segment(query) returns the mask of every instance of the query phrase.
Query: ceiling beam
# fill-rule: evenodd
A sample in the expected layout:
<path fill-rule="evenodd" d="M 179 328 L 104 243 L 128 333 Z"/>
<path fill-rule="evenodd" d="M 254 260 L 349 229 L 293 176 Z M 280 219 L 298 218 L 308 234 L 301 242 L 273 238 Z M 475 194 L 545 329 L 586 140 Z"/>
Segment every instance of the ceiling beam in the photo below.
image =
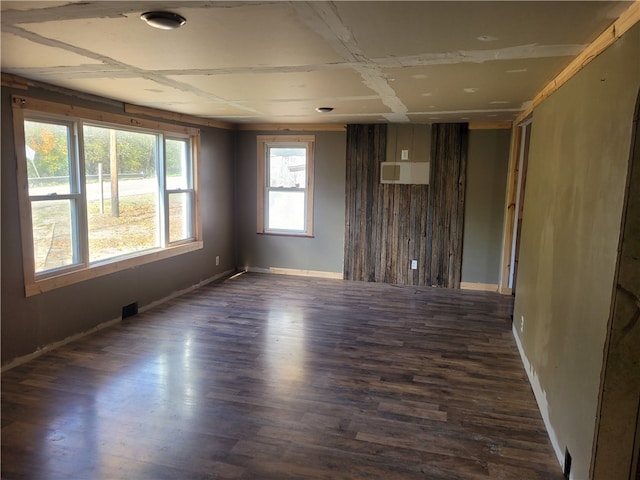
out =
<path fill-rule="evenodd" d="M 236 125 L 232 123 L 184 114 L 163 110 L 126 103 L 124 103 L 124 109 L 126 113 L 134 114 L 138 114 L 161 119 L 203 126 L 226 129 L 232 130 L 236 129 Z"/>

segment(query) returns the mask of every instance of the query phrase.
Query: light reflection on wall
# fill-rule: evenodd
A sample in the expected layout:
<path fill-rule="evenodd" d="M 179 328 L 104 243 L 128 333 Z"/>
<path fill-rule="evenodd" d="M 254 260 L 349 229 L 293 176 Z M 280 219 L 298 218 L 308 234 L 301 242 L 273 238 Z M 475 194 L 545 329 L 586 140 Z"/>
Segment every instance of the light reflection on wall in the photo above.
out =
<path fill-rule="evenodd" d="M 275 304 L 274 308 L 270 309 L 267 319 L 266 342 L 265 346 L 267 375 L 271 387 L 275 389 L 277 394 L 285 395 L 296 388 L 296 384 L 304 380 L 305 374 L 305 321 L 304 314 L 298 309 L 287 307 L 287 311 L 280 311 Z"/>

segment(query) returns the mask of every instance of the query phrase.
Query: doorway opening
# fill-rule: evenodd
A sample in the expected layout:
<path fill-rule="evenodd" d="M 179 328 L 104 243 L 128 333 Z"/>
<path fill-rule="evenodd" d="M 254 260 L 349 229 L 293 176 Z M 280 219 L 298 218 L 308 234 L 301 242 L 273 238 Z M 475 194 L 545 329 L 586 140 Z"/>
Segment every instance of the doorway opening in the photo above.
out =
<path fill-rule="evenodd" d="M 512 137 L 511 156 L 509 170 L 509 182 L 508 186 L 506 219 L 503 238 L 502 268 L 499 293 L 515 295 L 517 279 L 521 231 L 523 217 L 525 192 L 531 132 L 532 118 L 530 117 L 513 128 Z"/>

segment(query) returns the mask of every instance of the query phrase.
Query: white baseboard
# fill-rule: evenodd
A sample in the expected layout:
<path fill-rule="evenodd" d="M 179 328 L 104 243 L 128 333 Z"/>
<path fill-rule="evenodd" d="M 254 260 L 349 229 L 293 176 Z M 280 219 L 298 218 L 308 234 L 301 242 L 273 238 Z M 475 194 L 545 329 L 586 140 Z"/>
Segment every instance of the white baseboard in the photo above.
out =
<path fill-rule="evenodd" d="M 472 290 L 481 291 L 498 292 L 498 284 L 481 283 L 469 282 L 460 282 L 460 289 Z"/>
<path fill-rule="evenodd" d="M 550 439 L 559 464 L 563 467 L 565 458 L 565 453 L 560 446 L 558 440 L 557 436 L 550 422 L 549 413 L 549 408 L 545 392 L 539 382 L 538 378 L 525 353 L 515 325 L 512 325 L 512 332 L 515 339 L 520 356 L 532 389 L 548 435 Z"/>
<path fill-rule="evenodd" d="M 270 273 L 270 270 L 267 268 L 253 267 L 245 266 L 244 269 L 245 272 L 254 273 Z"/>
<path fill-rule="evenodd" d="M 48 344 L 39 348 L 33 352 L 13 359 L 2 365 L 0 369 L 0 373 L 2 373 L 36 358 L 44 354 L 91 334 L 119 323 L 122 319 L 120 317 L 99 324 L 85 331 L 69 336 L 62 340 Z M 140 314 L 165 302 L 212 282 L 229 275 L 236 270 L 232 269 L 213 276 L 187 288 L 174 292 L 169 295 L 142 307 L 138 310 Z"/>
<path fill-rule="evenodd" d="M 251 267 L 245 267 L 246 272 L 265 273 L 298 276 L 321 278 L 336 279 L 343 279 L 344 277 L 342 272 L 333 272 L 309 270 L 293 269 L 274 267 L 267 268 Z"/>
<path fill-rule="evenodd" d="M 290 269 L 284 268 L 270 267 L 269 272 L 274 274 L 289 275 L 311 277 L 323 278 L 336 279 L 343 279 L 343 272 L 338 272 L 316 271 L 310 270 Z"/>

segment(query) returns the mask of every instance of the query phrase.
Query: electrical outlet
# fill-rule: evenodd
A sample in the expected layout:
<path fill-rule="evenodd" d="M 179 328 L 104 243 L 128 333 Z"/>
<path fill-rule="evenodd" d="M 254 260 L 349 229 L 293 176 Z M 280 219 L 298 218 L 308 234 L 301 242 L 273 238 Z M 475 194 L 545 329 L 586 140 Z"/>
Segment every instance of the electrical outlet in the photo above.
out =
<path fill-rule="evenodd" d="M 521 315 L 520 330 L 521 333 L 525 332 L 524 331 L 524 324 L 525 322 L 524 315 Z"/>
<path fill-rule="evenodd" d="M 412 260 L 411 263 L 411 268 L 412 270 L 416 270 L 418 267 L 417 260 Z"/>
<path fill-rule="evenodd" d="M 220 262 L 220 260 L 219 256 L 216 256 L 215 258 L 215 262 L 216 266 L 218 266 Z"/>
<path fill-rule="evenodd" d="M 408 160 L 409 158 L 409 150 L 407 150 L 403 149 L 402 151 L 401 149 L 401 160 Z"/>

